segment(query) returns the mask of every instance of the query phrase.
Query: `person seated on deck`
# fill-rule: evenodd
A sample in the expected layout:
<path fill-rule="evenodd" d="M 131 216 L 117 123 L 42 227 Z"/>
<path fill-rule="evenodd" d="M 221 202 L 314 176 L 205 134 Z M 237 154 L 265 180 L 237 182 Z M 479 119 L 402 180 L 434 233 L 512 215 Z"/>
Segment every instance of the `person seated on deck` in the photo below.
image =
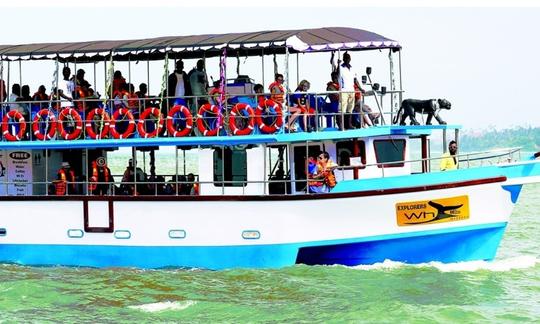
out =
<path fill-rule="evenodd" d="M 187 186 L 186 191 L 187 191 L 189 187 L 189 194 L 192 195 L 199 195 L 199 184 L 195 181 L 195 177 L 193 173 L 189 173 L 187 176 Z"/>
<path fill-rule="evenodd" d="M 75 172 L 71 168 L 69 162 L 62 162 L 61 167 L 57 173 L 57 180 L 53 181 L 56 189 L 56 195 L 70 195 L 77 194 L 76 185 L 76 179 Z"/>
<path fill-rule="evenodd" d="M 285 90 L 283 86 L 284 78 L 282 74 L 276 73 L 275 76 L 275 81 L 269 85 L 269 89 L 271 94 L 270 99 L 274 100 L 273 101 L 282 105 L 285 103 Z"/>
<path fill-rule="evenodd" d="M 457 145 L 456 141 L 453 140 L 449 142 L 448 151 L 443 154 L 440 163 L 440 170 L 443 171 L 450 170 L 454 170 L 459 168 L 459 163 L 457 155 L 456 156 L 457 150 Z"/>
<path fill-rule="evenodd" d="M 110 194 L 111 183 L 115 182 L 114 181 L 111 172 L 109 168 L 106 164 L 106 160 L 104 157 L 100 157 L 93 161 L 92 160 L 91 171 L 91 177 L 89 178 L 90 182 L 88 185 L 89 191 L 94 195 L 99 195 L 101 196 Z"/>
<path fill-rule="evenodd" d="M 115 93 L 116 92 L 121 90 L 121 86 L 122 84 L 126 84 L 126 80 L 125 79 L 122 75 L 121 71 L 118 70 L 114 72 L 112 84 L 112 90 L 113 98 Z M 111 93 L 110 89 L 108 89 L 107 93 L 109 94 Z"/>
<path fill-rule="evenodd" d="M 126 93 L 128 107 L 135 116 L 138 116 L 140 111 L 139 98 L 136 94 L 134 85 L 130 82 L 127 86 L 128 90 L 127 95 Z"/>
<path fill-rule="evenodd" d="M 221 88 L 221 80 L 214 81 L 213 86 L 213 87 L 209 92 L 209 93 L 211 104 L 220 106 L 219 105 L 221 101 L 221 97 L 222 93 Z"/>
<path fill-rule="evenodd" d="M 0 102 L 4 102 L 7 98 L 7 92 L 5 82 L 3 79 L 0 79 Z"/>
<path fill-rule="evenodd" d="M 317 179 L 322 179 L 323 183 L 324 183 L 321 192 L 330 192 L 335 186 L 337 184 L 336 179 L 334 174 L 334 170 L 337 166 L 330 158 L 328 152 L 324 151 L 318 155 L 317 172 L 314 178 Z"/>
<path fill-rule="evenodd" d="M 100 95 L 100 94 L 95 92 L 94 89 L 90 88 L 88 90 L 88 95 L 85 99 L 86 113 L 88 114 L 89 111 L 93 109 L 101 107 L 100 106 L 100 101 L 99 103 Z"/>
<path fill-rule="evenodd" d="M 120 84 L 119 89 L 118 91 L 114 92 L 113 96 L 114 100 L 114 106 L 115 110 L 117 109 L 124 108 L 128 108 L 129 106 L 128 98 L 129 98 L 128 88 L 128 84 L 124 82 Z"/>
<path fill-rule="evenodd" d="M 358 85 L 354 84 L 355 94 L 355 105 L 353 109 L 352 124 L 357 128 L 367 128 L 379 123 L 380 113 L 373 111 L 368 105 L 364 103 L 363 98 L 367 93 L 358 87 Z"/>
<path fill-rule="evenodd" d="M 139 91 L 135 92 L 136 95 L 139 99 L 139 105 L 141 110 L 143 110 L 146 108 L 147 104 L 147 99 L 149 98 L 147 92 L 148 92 L 148 88 L 146 83 L 141 83 L 139 86 Z"/>
<path fill-rule="evenodd" d="M 30 111 L 32 98 L 30 95 L 30 87 L 27 85 L 23 85 L 21 89 L 20 97 L 15 100 L 22 103 L 19 104 L 20 110 L 18 111 L 22 114 L 26 121 L 30 121 Z"/>
<path fill-rule="evenodd" d="M 187 100 L 183 97 L 187 96 L 191 96 L 191 87 L 189 78 L 187 74 L 184 70 L 184 64 L 181 58 L 175 63 L 175 70 L 168 76 L 167 91 L 167 96 L 171 98 L 168 101 L 168 106 L 171 107 L 178 104 L 186 106 L 188 105 Z"/>
<path fill-rule="evenodd" d="M 288 122 L 288 128 L 290 132 L 295 132 L 296 130 L 294 126 L 296 120 L 301 114 L 303 123 L 302 127 L 304 131 L 310 132 L 314 130 L 313 126 L 309 125 L 308 121 L 308 117 L 312 112 L 309 101 L 309 96 L 306 92 L 310 89 L 310 83 L 306 80 L 302 80 L 299 84 L 294 93 L 291 97 L 291 106 L 289 109 L 290 116 Z"/>
<path fill-rule="evenodd" d="M 258 106 L 264 107 L 265 101 L 268 98 L 263 94 L 264 92 L 264 88 L 262 84 L 255 84 L 253 88 L 253 89 L 256 95 L 257 94 L 256 98 L 256 102 Z"/>
<path fill-rule="evenodd" d="M 46 88 L 44 85 L 40 85 L 37 92 L 35 92 L 31 100 L 37 103 L 33 104 L 38 107 L 39 110 L 48 107 L 49 96 L 46 93 Z"/>
<path fill-rule="evenodd" d="M 319 178 L 318 173 L 318 167 L 317 162 L 314 157 L 309 156 L 308 161 L 308 193 L 319 193 L 323 192 L 323 187 L 324 183 L 322 180 L 324 179 Z"/>
<path fill-rule="evenodd" d="M 146 191 L 146 175 L 140 167 L 134 168 L 133 159 L 129 159 L 128 166 L 127 166 L 122 178 L 122 182 L 120 190 L 123 194 L 132 195 L 144 194 Z M 135 174 L 136 176 L 137 188 L 137 192 L 135 192 Z"/>

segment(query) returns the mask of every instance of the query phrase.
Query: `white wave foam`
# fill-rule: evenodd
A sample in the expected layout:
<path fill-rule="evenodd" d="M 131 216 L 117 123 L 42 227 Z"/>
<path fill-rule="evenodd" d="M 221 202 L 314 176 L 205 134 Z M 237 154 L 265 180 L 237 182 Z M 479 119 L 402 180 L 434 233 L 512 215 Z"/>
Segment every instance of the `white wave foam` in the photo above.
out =
<path fill-rule="evenodd" d="M 351 268 L 359 270 L 389 270 L 404 267 L 432 267 L 437 269 L 442 272 L 472 272 L 480 270 L 484 270 L 498 272 L 504 272 L 516 269 L 524 269 L 536 266 L 540 261 L 536 256 L 524 255 L 506 259 L 502 259 L 493 261 L 471 261 L 452 263 L 433 262 L 418 264 L 406 264 L 406 263 L 387 260 L 381 263 L 376 263 L 372 265 L 360 265 L 352 267 Z"/>
<path fill-rule="evenodd" d="M 169 301 L 155 303 L 147 304 L 132 306 L 128 306 L 128 308 L 135 309 L 146 312 L 154 313 L 155 312 L 159 312 L 167 310 L 184 310 L 191 306 L 195 305 L 196 301 L 187 300 L 181 302 L 177 301 L 173 302 Z"/>

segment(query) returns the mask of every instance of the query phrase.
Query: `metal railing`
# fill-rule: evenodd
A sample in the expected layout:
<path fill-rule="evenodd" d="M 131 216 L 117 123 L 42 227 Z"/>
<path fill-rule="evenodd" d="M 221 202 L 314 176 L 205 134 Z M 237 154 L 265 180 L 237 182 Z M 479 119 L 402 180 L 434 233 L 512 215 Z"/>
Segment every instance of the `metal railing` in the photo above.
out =
<path fill-rule="evenodd" d="M 65 195 L 84 195 L 88 196 L 101 195 L 107 196 L 112 195 L 137 196 L 178 196 L 199 194 L 192 188 L 196 187 L 201 188 L 201 194 L 205 195 L 207 190 L 206 185 L 221 189 L 220 193 L 225 194 L 228 189 L 227 184 L 241 186 L 242 195 L 251 194 L 254 190 L 249 190 L 252 185 L 265 185 L 264 193 L 273 194 L 311 194 L 307 188 L 310 181 L 321 181 L 310 177 L 299 179 L 285 179 L 254 181 L 250 180 L 232 181 L 228 180 L 208 181 L 200 181 L 197 175 L 194 181 L 158 181 L 145 179 L 141 181 L 86 182 L 88 181 L 63 182 L 66 189 Z M 486 151 L 465 153 L 456 155 L 459 162 L 459 168 L 471 168 L 502 163 L 509 163 L 521 160 L 521 148 L 508 148 Z M 407 165 L 430 163 L 439 161 L 445 157 L 425 158 L 383 162 L 357 165 L 338 166 L 334 169 L 334 173 L 341 172 L 341 178 L 345 179 L 347 171 L 361 168 L 365 171 L 369 168 L 380 170 L 379 178 L 387 177 L 386 169 L 396 164 Z M 23 191 L 29 187 L 36 188 L 42 185 L 45 190 L 45 195 L 57 196 L 55 184 L 60 180 L 53 181 L 40 181 L 34 182 L 8 181 L 0 182 L 6 195 L 18 188 Z M 269 192 L 268 188 L 274 184 L 281 185 L 281 192 Z M 101 188 L 100 194 L 92 193 L 96 190 L 90 190 L 89 185 Z M 297 189 L 292 193 L 293 183 Z M 253 194 L 260 195 L 264 192 L 258 192 Z M 75 185 L 78 190 L 73 191 Z M 170 175 L 160 175 L 165 177 Z M 215 192 L 210 194 L 219 194 Z"/>
<path fill-rule="evenodd" d="M 0 135 L 2 141 L 79 139 L 94 138 L 113 138 L 111 123 L 117 124 L 116 128 L 126 129 L 126 122 L 139 124 L 141 115 L 149 108 L 156 108 L 162 113 L 158 115 L 147 113 L 147 118 L 143 119 L 144 129 L 154 130 L 160 128 L 156 136 L 175 136 L 174 131 L 167 131 L 166 123 L 170 118 L 174 129 L 185 128 L 188 121 L 192 126 L 191 130 L 184 132 L 185 136 L 192 134 L 202 136 L 196 125 L 197 120 L 201 118 L 206 128 L 216 128 L 216 120 L 220 120 L 224 128 L 215 135 L 221 136 L 236 135 L 230 121 L 234 120 L 236 128 L 254 127 L 245 133 L 253 134 L 264 133 L 260 129 L 265 121 L 272 125 L 278 123 L 277 119 L 282 118 L 275 132 L 294 132 L 293 124 L 298 123 L 302 131 L 317 131 L 338 125 L 340 129 L 348 128 L 344 120 L 351 118 L 353 127 L 366 127 L 384 123 L 384 115 L 394 112 L 384 112 L 382 108 L 382 94 L 375 92 L 373 94 L 381 97 L 379 111 L 371 110 L 362 100 L 355 102 L 355 107 L 351 113 L 347 113 L 340 108 L 340 103 L 330 99 L 332 95 L 337 96 L 347 92 L 333 91 L 325 92 L 292 92 L 284 94 L 285 102 L 280 105 L 282 112 L 281 117 L 270 107 L 262 107 L 262 112 L 256 112 L 260 96 L 268 98 L 273 94 L 265 93 L 234 95 L 225 95 L 225 100 L 220 105 L 219 98 L 210 95 L 177 97 L 115 98 L 110 99 L 92 98 L 83 98 L 70 101 L 64 100 L 29 101 L 3 102 L 0 114 L 3 130 Z M 237 103 L 248 103 L 253 110 L 249 113 L 230 113 Z M 176 102 L 189 108 L 189 116 L 183 111 L 182 116 L 169 114 Z M 220 109 L 200 115 L 202 103 L 214 104 Z M 296 95 L 301 96 L 306 102 L 306 106 L 299 106 L 289 100 Z M 141 133 L 136 129 L 130 136 L 151 137 Z M 20 115 L 7 115 L 12 110 L 18 111 Z M 21 131 L 21 122 L 25 124 L 25 130 Z M 124 108 L 122 114 L 118 114 L 119 108 Z M 94 111 L 97 107 L 104 110 L 99 112 Z"/>

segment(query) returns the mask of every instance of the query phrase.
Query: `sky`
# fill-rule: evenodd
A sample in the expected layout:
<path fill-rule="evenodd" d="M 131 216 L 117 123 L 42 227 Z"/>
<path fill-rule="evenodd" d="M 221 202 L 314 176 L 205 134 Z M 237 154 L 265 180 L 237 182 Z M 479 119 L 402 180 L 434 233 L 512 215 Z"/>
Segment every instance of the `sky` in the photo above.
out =
<path fill-rule="evenodd" d="M 434 6 L 426 1 L 397 2 L 393 1 L 362 2 L 341 1 L 339 6 L 327 6 L 323 3 L 295 2 L 286 6 L 265 7 L 269 2 L 253 5 L 246 1 L 232 1 L 233 7 L 217 7 L 222 3 L 215 1 L 205 2 L 203 7 L 174 5 L 164 0 L 151 1 L 153 7 L 139 0 L 124 3 L 96 0 L 89 7 L 74 1 L 50 0 L 47 7 L 40 7 L 38 1 L 22 1 L 9 6 L 1 5 L 3 31 L 0 43 L 4 44 L 145 38 L 161 36 L 327 27 L 350 27 L 368 30 L 398 41 L 403 46 L 402 58 L 404 98 L 424 99 L 445 98 L 452 102 L 452 111 L 442 111 L 442 118 L 452 124 L 462 124 L 467 131 L 479 131 L 524 126 L 540 127 L 540 106 L 537 95 L 540 78 L 540 43 L 536 34 L 540 29 L 540 8 L 530 1 L 492 1 L 452 2 L 462 7 L 451 7 L 450 3 Z M 297 74 L 296 57 L 291 57 L 290 66 L 291 88 L 301 79 L 310 80 L 313 91 L 323 91 L 330 74 L 329 54 L 299 54 L 298 79 Z M 51 61 L 22 62 L 20 78 L 17 63 L 10 65 L 11 79 L 30 85 L 32 92 L 42 83 L 50 88 L 54 66 Z M 373 68 L 373 81 L 389 87 L 388 51 L 352 52 L 352 65 L 362 72 L 367 65 Z M 261 57 L 240 58 L 240 74 L 247 74 L 262 84 Z M 136 64 L 119 64 L 115 67 L 131 76 L 132 83 L 146 82 L 146 61 Z M 151 62 L 150 67 L 150 93 L 158 93 L 163 71 L 163 62 Z M 273 71 L 272 58 L 268 56 L 265 60 L 265 88 L 269 83 Z M 95 89 L 103 91 L 103 65 L 97 65 Z M 208 60 L 208 75 L 218 78 L 217 60 Z M 235 75 L 236 59 L 229 58 L 227 76 Z M 87 73 L 87 79 L 94 84 L 93 65 L 83 66 Z M 284 57 L 278 57 L 278 69 L 282 72 L 284 68 Z M 185 62 L 186 71 L 195 65 L 195 61 Z M 368 97 L 367 103 L 376 108 L 375 100 Z"/>

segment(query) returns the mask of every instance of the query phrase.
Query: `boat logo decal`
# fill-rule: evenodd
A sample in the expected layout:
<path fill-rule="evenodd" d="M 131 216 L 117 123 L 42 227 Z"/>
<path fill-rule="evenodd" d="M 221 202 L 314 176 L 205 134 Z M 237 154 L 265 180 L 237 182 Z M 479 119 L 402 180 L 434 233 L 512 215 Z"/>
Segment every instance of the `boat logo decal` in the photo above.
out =
<path fill-rule="evenodd" d="M 401 202 L 396 204 L 396 216 L 398 226 L 405 226 L 425 224 L 429 224 L 458 221 L 469 219 L 469 203 L 467 195 L 454 197 L 410 202 Z"/>

